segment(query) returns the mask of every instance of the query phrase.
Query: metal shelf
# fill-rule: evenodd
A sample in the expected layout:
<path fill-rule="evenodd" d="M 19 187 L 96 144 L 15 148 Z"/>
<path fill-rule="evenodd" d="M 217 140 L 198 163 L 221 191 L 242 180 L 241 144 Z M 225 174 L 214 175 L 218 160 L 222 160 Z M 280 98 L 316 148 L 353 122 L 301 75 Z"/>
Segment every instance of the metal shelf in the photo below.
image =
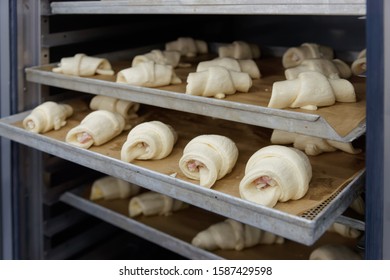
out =
<path fill-rule="evenodd" d="M 348 160 L 342 163 L 335 154 L 312 157 L 313 174 L 318 174 L 316 180 L 320 185 L 336 180 L 339 184 L 336 192 L 320 205 L 300 215 L 289 213 L 282 209 L 285 203 L 281 203 L 281 207 L 270 208 L 246 201 L 235 194 L 225 190 L 225 185 L 231 187 L 233 177 L 233 186 L 241 175 L 242 168 L 248 155 L 256 146 L 245 142 L 249 135 L 239 143 L 241 157 L 235 167 L 236 172 L 232 172 L 229 178 L 219 180 L 213 189 L 203 188 L 183 176 L 177 166 L 177 158 L 188 139 L 180 140 L 176 145 L 171 159 L 149 162 L 138 161 L 137 164 L 130 164 L 119 160 L 120 146 L 125 141 L 127 133 L 119 136 L 103 146 L 87 150 L 76 147 L 54 137 L 50 132 L 44 135 L 29 132 L 22 128 L 21 122 L 29 112 L 25 112 L 20 114 L 4 118 L 0 122 L 0 135 L 20 143 L 91 168 L 109 175 L 123 179 L 151 190 L 159 192 L 215 213 L 241 221 L 306 245 L 312 245 L 337 218 L 343 213 L 360 191 L 363 183 L 365 173 L 363 156 L 349 155 L 340 152 L 341 158 Z M 191 127 L 192 120 L 187 121 L 185 116 L 179 118 L 175 114 L 172 119 L 183 122 L 179 135 L 189 138 L 194 137 L 195 133 Z M 334 166 L 335 157 L 339 165 L 349 165 L 353 169 L 346 172 L 345 166 L 333 170 L 337 174 L 326 174 L 323 164 Z M 243 133 L 233 129 L 228 129 L 221 126 L 217 127 L 235 134 L 236 140 Z M 59 131 L 62 139 L 70 127 L 64 127 Z M 203 130 L 202 121 L 196 124 L 199 130 Z M 344 180 L 338 180 L 338 176 L 349 176 Z M 163 166 L 164 170 L 156 169 L 156 165 Z M 170 175 L 174 172 L 178 172 L 177 178 Z M 311 189 L 316 189 L 317 185 L 311 185 Z M 188 127 L 188 131 L 184 131 L 183 127 Z M 215 125 L 207 129 L 215 129 Z M 170 160 L 176 164 L 168 164 Z M 242 150 L 246 147 L 251 151 Z M 162 112 L 164 116 L 169 114 Z"/>
<path fill-rule="evenodd" d="M 332 106 L 321 108 L 314 112 L 296 109 L 275 109 L 267 107 L 272 89 L 273 81 L 284 80 L 283 71 L 279 58 L 267 58 L 259 61 L 261 71 L 266 73 L 262 79 L 254 80 L 253 89 L 248 93 L 235 94 L 222 99 L 204 97 L 185 94 L 185 82 L 189 73 L 194 72 L 195 66 L 188 68 L 175 69 L 176 73 L 183 80 L 182 84 L 156 88 L 148 88 L 116 83 L 114 76 L 109 77 L 105 76 L 81 77 L 59 74 L 51 71 L 55 64 L 26 68 L 26 77 L 28 81 L 93 94 L 106 95 L 135 102 L 202 115 L 248 124 L 304 134 L 344 142 L 351 142 L 366 132 L 365 113 L 365 79 L 354 77 L 353 83 L 360 97 L 359 103 L 338 103 Z M 126 62 L 112 62 L 113 67 L 116 72 L 130 66 L 130 59 Z M 192 65 L 202 60 L 210 59 L 210 56 L 196 58 Z M 127 55 L 132 57 L 132 52 Z"/>
<path fill-rule="evenodd" d="M 51 9 L 53 14 L 223 14 L 240 14 L 265 15 L 269 14 L 292 15 L 354 15 L 361 16 L 366 14 L 366 0 L 321 0 L 317 1 L 307 0 L 279 0 L 275 1 L 263 0 L 251 0 L 231 1 L 219 0 L 215 1 L 209 0 L 202 1 L 198 0 L 173 0 L 167 1 L 147 0 L 125 1 L 117 1 L 108 0 L 104 1 L 52 2 Z"/>

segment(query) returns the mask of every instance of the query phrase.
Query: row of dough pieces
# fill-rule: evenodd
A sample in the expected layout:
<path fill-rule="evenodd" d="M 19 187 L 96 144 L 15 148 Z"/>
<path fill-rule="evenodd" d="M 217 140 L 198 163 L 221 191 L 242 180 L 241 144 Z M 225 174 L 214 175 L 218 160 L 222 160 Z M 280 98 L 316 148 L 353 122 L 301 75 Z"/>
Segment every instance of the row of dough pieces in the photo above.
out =
<path fill-rule="evenodd" d="M 334 59 L 334 51 L 329 47 L 311 43 L 305 43 L 300 46 L 289 48 L 284 54 L 281 60 L 285 69 L 286 81 L 278 81 L 273 84 L 272 93 L 268 106 L 272 108 L 301 108 L 315 111 L 319 107 L 332 105 L 336 102 L 357 102 L 354 87 L 347 79 L 351 76 L 351 72 L 358 75 L 365 71 L 366 66 L 366 50 L 362 51 L 350 67 L 344 62 L 339 59 Z M 241 41 L 235 41 L 232 43 L 219 47 L 218 52 L 219 57 L 213 60 L 200 62 L 197 67 L 196 72 L 188 74 L 186 93 L 193 95 L 222 98 L 228 95 L 238 92 L 249 92 L 252 85 L 252 79 L 258 79 L 262 76 L 254 59 L 260 58 L 260 48 L 256 45 Z M 174 68 L 189 66 L 180 62 L 180 56 L 195 56 L 199 53 L 208 53 L 207 42 L 186 37 L 180 37 L 175 41 L 167 43 L 164 51 L 154 50 L 146 54 L 135 56 L 132 62 L 132 67 L 120 71 L 117 76 L 117 82 L 146 87 L 157 87 L 172 84 L 179 84 L 183 82 L 175 73 Z M 73 57 L 63 58 L 58 67 L 52 68 L 54 72 L 72 75 L 85 76 L 91 76 L 97 74 L 114 75 L 111 65 L 107 59 L 89 57 L 83 54 L 78 54 Z"/>
<path fill-rule="evenodd" d="M 312 167 L 307 155 L 300 150 L 304 150 L 308 155 L 316 155 L 322 152 L 328 152 L 340 149 L 349 153 L 357 153 L 361 151 L 354 149 L 351 143 L 344 143 L 274 130 L 271 139 L 272 145 L 263 148 L 254 153 L 247 162 L 245 169 L 245 174 L 239 185 L 239 191 L 241 198 L 273 208 L 277 203 L 300 199 L 307 193 L 312 175 Z M 139 104 L 104 96 L 95 96 L 90 103 L 90 108 L 95 111 L 90 113 L 76 126 L 67 132 L 65 141 L 78 147 L 87 149 L 93 145 L 99 146 L 113 139 L 127 129 L 131 129 L 124 144 L 121 148 L 121 160 L 127 162 L 135 160 L 158 160 L 169 156 L 177 140 L 178 136 L 174 128 L 159 121 L 144 122 L 132 128 L 127 120 L 136 117 Z M 187 178 L 198 181 L 201 186 L 210 188 L 219 180 L 231 172 L 236 164 L 239 152 L 235 143 L 229 138 L 222 135 L 209 134 L 196 136 L 185 147 L 179 162 L 179 168 Z M 73 110 L 71 106 L 48 101 L 35 108 L 23 121 L 24 127 L 32 132 L 43 133 L 53 129 L 58 129 L 66 124 L 66 118 L 73 114 Z M 295 148 L 279 145 L 294 143 Z"/>
<path fill-rule="evenodd" d="M 94 181 L 91 188 L 90 199 L 94 201 L 102 199 L 107 200 L 122 199 L 126 199 L 130 198 L 128 206 L 128 213 L 131 218 L 141 215 L 147 216 L 162 215 L 169 215 L 176 211 L 189 207 L 189 205 L 181 201 L 159 193 L 151 191 L 144 191 L 138 186 L 114 177 L 109 176 L 105 176 Z M 219 249 L 228 250 L 242 250 L 260 244 L 283 244 L 285 240 L 281 237 L 268 232 L 231 219 L 228 219 L 212 225 L 197 234 L 191 241 L 192 245 L 211 251 Z M 359 255 L 355 253 L 346 246 L 335 247 L 331 245 L 326 246 L 318 248 L 312 252 L 309 259 L 358 259 Z M 327 231 L 337 233 L 346 238 L 356 238 L 361 235 L 360 231 L 338 223 L 333 223 Z M 359 208 L 353 207 L 360 212 L 362 204 L 359 204 Z"/>

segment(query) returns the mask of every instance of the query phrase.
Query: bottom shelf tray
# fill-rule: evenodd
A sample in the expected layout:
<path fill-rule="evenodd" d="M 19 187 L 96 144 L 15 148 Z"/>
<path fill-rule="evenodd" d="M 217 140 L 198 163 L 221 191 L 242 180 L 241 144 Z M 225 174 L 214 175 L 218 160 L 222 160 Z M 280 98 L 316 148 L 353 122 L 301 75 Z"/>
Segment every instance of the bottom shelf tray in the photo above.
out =
<path fill-rule="evenodd" d="M 239 251 L 229 250 L 218 250 L 211 252 L 201 249 L 191 245 L 192 238 L 200 231 L 215 223 L 223 220 L 226 218 L 193 206 L 176 212 L 168 216 L 152 216 L 150 217 L 140 216 L 134 219 L 127 216 L 128 203 L 129 199 L 122 199 L 107 201 L 102 200 L 93 202 L 89 200 L 89 186 L 84 186 L 62 195 L 60 200 L 76 208 L 127 231 L 146 239 L 187 258 L 194 259 L 270 259 L 278 260 L 279 259 L 308 259 L 311 252 L 316 248 L 322 245 L 329 244 L 342 244 L 352 248 L 356 245 L 357 240 L 342 237 L 335 233 L 326 232 L 313 246 L 306 246 L 286 239 L 284 244 L 270 245 L 259 245 Z"/>

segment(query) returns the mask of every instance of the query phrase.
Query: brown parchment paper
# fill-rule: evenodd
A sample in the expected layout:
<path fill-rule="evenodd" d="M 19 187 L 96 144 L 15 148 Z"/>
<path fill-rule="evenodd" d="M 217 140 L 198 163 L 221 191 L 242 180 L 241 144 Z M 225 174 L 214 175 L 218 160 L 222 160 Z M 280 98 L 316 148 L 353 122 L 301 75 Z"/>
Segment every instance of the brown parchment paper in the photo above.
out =
<path fill-rule="evenodd" d="M 333 106 L 322 107 L 315 111 L 300 109 L 292 109 L 288 108 L 280 110 L 287 110 L 295 112 L 301 112 L 323 117 L 330 126 L 334 129 L 336 133 L 343 137 L 347 135 L 360 124 L 365 121 L 366 115 L 365 78 L 353 76 L 349 80 L 353 83 L 357 97 L 357 103 L 344 103 L 336 102 Z M 253 80 L 253 85 L 248 93 L 238 93 L 228 96 L 223 100 L 234 102 L 267 107 L 272 93 L 272 86 L 275 81 L 280 81 L 285 80 L 284 69 L 281 62 L 281 58 L 268 57 L 255 60 L 258 66 L 262 75 L 261 79 Z M 201 61 L 209 60 L 216 57 L 213 55 L 201 55 L 195 58 L 183 58 L 193 66 L 186 68 L 176 68 L 175 72 L 181 79 L 183 83 L 176 85 L 171 85 L 157 88 L 159 89 L 184 94 L 186 89 L 186 85 L 187 77 L 190 72 L 195 72 L 197 64 Z M 116 73 L 123 69 L 130 67 L 132 59 L 129 56 L 129 61 L 112 62 L 112 67 Z M 116 82 L 116 76 L 109 76 L 97 75 L 92 77 L 85 77 L 86 81 L 93 79 Z M 43 66 L 39 69 L 46 71 L 51 71 L 51 66 Z M 180 95 L 177 96 L 180 100 Z"/>
<path fill-rule="evenodd" d="M 232 122 L 150 106 L 142 105 L 139 118 L 135 119 L 133 125 L 146 121 L 159 120 L 172 126 L 178 132 L 178 140 L 171 154 L 166 159 L 147 161 L 134 160 L 133 164 L 167 175 L 177 173 L 176 178 L 196 184 L 200 183 L 184 176 L 179 167 L 178 163 L 185 145 L 193 138 L 202 134 L 220 134 L 228 137 L 236 143 L 239 151 L 239 156 L 236 164 L 231 173 L 215 183 L 213 189 L 232 196 L 239 197 L 239 183 L 243 177 L 246 163 L 250 156 L 259 149 L 270 144 L 269 139 L 271 134 L 271 130 L 263 128 Z M 309 158 L 312 165 L 313 175 L 308 192 L 301 200 L 282 203 L 278 203 L 274 208 L 291 214 L 298 215 L 317 206 L 343 187 L 364 168 L 364 154 L 352 155 L 342 152 L 332 152 Z M 127 137 L 128 131 L 126 131 L 109 142 L 99 147 L 91 147 L 90 150 L 113 158 L 120 159 L 120 150 Z M 64 142 L 68 131 L 79 123 L 89 111 L 77 110 L 75 114 L 68 120 L 67 125 L 57 131 L 49 131 L 44 135 Z M 85 109 L 85 104 L 79 107 Z M 16 126 L 23 126 L 19 122 Z"/>

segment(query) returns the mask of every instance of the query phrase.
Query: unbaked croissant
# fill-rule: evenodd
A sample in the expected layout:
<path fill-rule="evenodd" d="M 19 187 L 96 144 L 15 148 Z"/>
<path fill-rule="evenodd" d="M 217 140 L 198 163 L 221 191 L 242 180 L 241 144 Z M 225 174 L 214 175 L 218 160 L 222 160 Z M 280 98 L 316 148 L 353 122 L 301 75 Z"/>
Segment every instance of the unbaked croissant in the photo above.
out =
<path fill-rule="evenodd" d="M 54 129 L 54 130 L 58 130 L 62 127 L 66 125 L 66 119 L 73 114 L 73 109 L 70 105 L 64 104 L 59 104 L 55 102 L 51 101 L 47 101 L 36 107 L 32 111 L 23 121 L 23 125 L 26 130 L 37 133 L 44 133 Z"/>
<path fill-rule="evenodd" d="M 361 215 L 364 215 L 365 213 L 365 202 L 362 196 L 359 195 L 357 198 L 355 198 L 349 207 L 356 212 Z"/>
<path fill-rule="evenodd" d="M 251 59 L 237 59 L 226 57 L 219 57 L 221 58 L 216 58 L 212 60 L 200 62 L 197 67 L 196 72 L 200 72 L 204 71 L 213 66 L 221 66 L 233 71 L 240 72 L 248 73 L 252 79 L 257 79 L 261 77 L 260 71 L 255 61 Z"/>
<path fill-rule="evenodd" d="M 308 157 L 302 152 L 294 148 L 276 145 L 270 145 L 259 150 L 251 156 L 246 165 L 245 174 L 239 185 L 239 189 L 241 198 L 263 205 L 270 207 L 275 206 L 278 201 L 283 202 L 290 200 L 296 200 L 302 198 L 307 192 L 312 175 L 312 168 Z"/>
<path fill-rule="evenodd" d="M 191 95 L 204 96 L 210 97 L 223 98 L 227 95 L 235 94 L 237 91 L 242 92 L 248 92 L 252 84 L 252 80 L 249 74 L 235 71 L 229 70 L 224 67 L 218 66 L 213 66 L 202 72 L 189 73 L 187 80 L 186 93 Z"/>
<path fill-rule="evenodd" d="M 129 133 L 126 141 L 123 145 L 121 151 L 121 160 L 127 162 L 131 162 L 135 159 L 143 160 L 160 159 L 167 157 L 172 151 L 173 147 L 177 140 L 177 134 L 171 126 L 159 121 L 151 121 L 142 123 L 134 127 Z"/>
<path fill-rule="evenodd" d="M 350 67 L 346 63 L 339 59 L 334 59 L 332 60 L 320 58 L 313 58 L 311 59 L 305 59 L 297 66 L 286 69 L 285 72 L 286 79 L 289 80 L 296 79 L 301 72 L 313 71 L 322 73 L 325 76 L 329 78 L 342 78 L 347 79 L 351 77 L 352 73 Z"/>
<path fill-rule="evenodd" d="M 165 44 L 165 50 L 170 51 L 177 51 L 181 53 L 179 54 L 189 57 L 194 57 L 198 55 L 199 54 L 204 54 L 208 53 L 208 47 L 206 42 L 202 40 L 196 40 L 190 37 L 179 37 L 178 39 L 174 41 L 168 42 Z"/>
<path fill-rule="evenodd" d="M 138 194 L 140 190 L 140 187 L 123 180 L 110 176 L 105 176 L 94 181 L 91 188 L 90 199 L 93 200 L 97 200 L 102 199 L 106 200 L 119 199 L 129 198 L 130 197 Z"/>
<path fill-rule="evenodd" d="M 97 110 L 89 114 L 82 120 L 80 124 L 69 131 L 66 136 L 66 142 L 79 147 L 87 149 L 93 145 L 98 146 L 103 144 L 109 141 L 121 133 L 124 129 L 125 125 L 125 121 L 123 117 L 118 113 L 114 113 L 104 110 Z"/>
<path fill-rule="evenodd" d="M 118 113 L 125 119 L 125 130 L 130 129 L 131 126 L 130 121 L 131 120 L 138 117 L 137 112 L 141 104 L 130 101 L 123 100 L 112 97 L 107 96 L 97 95 L 91 99 L 89 106 L 91 110 L 106 110 L 111 112 Z"/>
<path fill-rule="evenodd" d="M 353 74 L 356 75 L 360 75 L 366 72 L 366 49 L 363 49 L 358 55 L 355 61 L 352 63 L 351 68 Z"/>
<path fill-rule="evenodd" d="M 62 58 L 60 62 L 57 67 L 52 69 L 53 72 L 71 75 L 82 76 L 92 76 L 96 74 L 106 75 L 110 75 L 110 76 L 114 75 L 114 71 L 113 71 L 110 63 L 107 59 L 88 56 L 84 54 L 77 54 L 73 57 Z"/>
<path fill-rule="evenodd" d="M 332 60 L 334 57 L 333 49 L 327 46 L 311 43 L 304 43 L 298 47 L 294 47 L 290 48 L 283 54 L 282 61 L 284 67 L 287 68 L 293 67 L 299 65 L 303 60 L 311 58 L 324 58 L 330 60 Z"/>
<path fill-rule="evenodd" d="M 348 80 L 335 78 L 326 78 L 323 74 L 316 72 L 303 72 L 299 74 L 297 79 L 292 80 L 278 81 L 273 83 L 272 94 L 268 107 L 281 109 L 289 107 L 292 108 L 300 108 L 310 110 L 317 110 L 317 107 L 333 105 L 336 101 L 341 102 L 356 102 L 356 95 L 353 85 Z"/>
<path fill-rule="evenodd" d="M 291 144 L 296 148 L 303 151 L 308 155 L 315 156 L 320 154 L 324 152 L 332 152 L 338 149 L 351 154 L 356 154 L 362 151 L 359 149 L 355 149 L 351 143 L 346 142 L 342 142 L 331 140 L 310 136 L 289 132 L 277 130 L 274 130 L 271 136 L 271 144 L 280 144 L 284 145 Z"/>
<path fill-rule="evenodd" d="M 138 55 L 133 58 L 132 63 L 132 67 L 136 66 L 137 65 L 142 62 L 151 61 L 152 61 L 158 64 L 166 65 L 170 65 L 175 68 L 179 65 L 180 58 L 181 56 L 180 52 L 176 51 L 162 51 L 157 49 L 142 55 Z"/>
<path fill-rule="evenodd" d="M 172 84 L 177 84 L 181 83 L 181 79 L 176 75 L 171 65 L 165 65 L 157 64 L 153 61 L 148 61 L 142 62 L 133 67 L 127 68 L 122 70 L 118 73 L 116 82 L 120 83 L 124 83 L 137 86 L 151 87 L 155 87 L 164 86 Z"/>
<path fill-rule="evenodd" d="M 168 215 L 175 211 L 177 211 L 188 207 L 189 205 L 179 200 L 174 199 L 170 197 L 153 191 L 148 191 L 150 192 L 145 192 L 131 198 L 129 204 L 128 209 L 130 217 L 135 217 L 142 214 L 146 216 L 161 215 Z"/>
<path fill-rule="evenodd" d="M 258 46 L 254 44 L 249 43 L 242 41 L 235 41 L 230 44 L 225 45 L 218 48 L 218 51 L 219 57 L 229 57 L 237 59 L 255 59 L 260 57 L 260 50 Z"/>
<path fill-rule="evenodd" d="M 346 225 L 335 222 L 335 223 L 332 224 L 328 229 L 329 232 L 333 232 L 337 233 L 342 236 L 348 238 L 356 238 L 360 236 L 361 234 L 362 233 L 358 230 Z"/>
<path fill-rule="evenodd" d="M 218 249 L 229 250 L 240 250 L 260 244 L 284 244 L 284 238 L 251 226 L 239 222 L 231 219 L 225 219 L 227 220 L 212 225 L 203 231 L 199 232 L 191 241 L 192 245 L 208 250 L 214 250 Z"/>
<path fill-rule="evenodd" d="M 194 138 L 188 143 L 184 149 L 183 154 L 179 162 L 179 167 L 186 177 L 195 180 L 199 180 L 201 186 L 211 188 L 215 182 L 231 172 L 238 158 L 238 150 L 234 142 L 230 139 L 224 136 L 209 134 L 207 135 L 201 135 Z"/>
<path fill-rule="evenodd" d="M 344 245 L 340 245 L 328 244 L 317 248 L 310 254 L 309 259 L 312 260 L 360 260 L 361 256 L 350 248 Z"/>

